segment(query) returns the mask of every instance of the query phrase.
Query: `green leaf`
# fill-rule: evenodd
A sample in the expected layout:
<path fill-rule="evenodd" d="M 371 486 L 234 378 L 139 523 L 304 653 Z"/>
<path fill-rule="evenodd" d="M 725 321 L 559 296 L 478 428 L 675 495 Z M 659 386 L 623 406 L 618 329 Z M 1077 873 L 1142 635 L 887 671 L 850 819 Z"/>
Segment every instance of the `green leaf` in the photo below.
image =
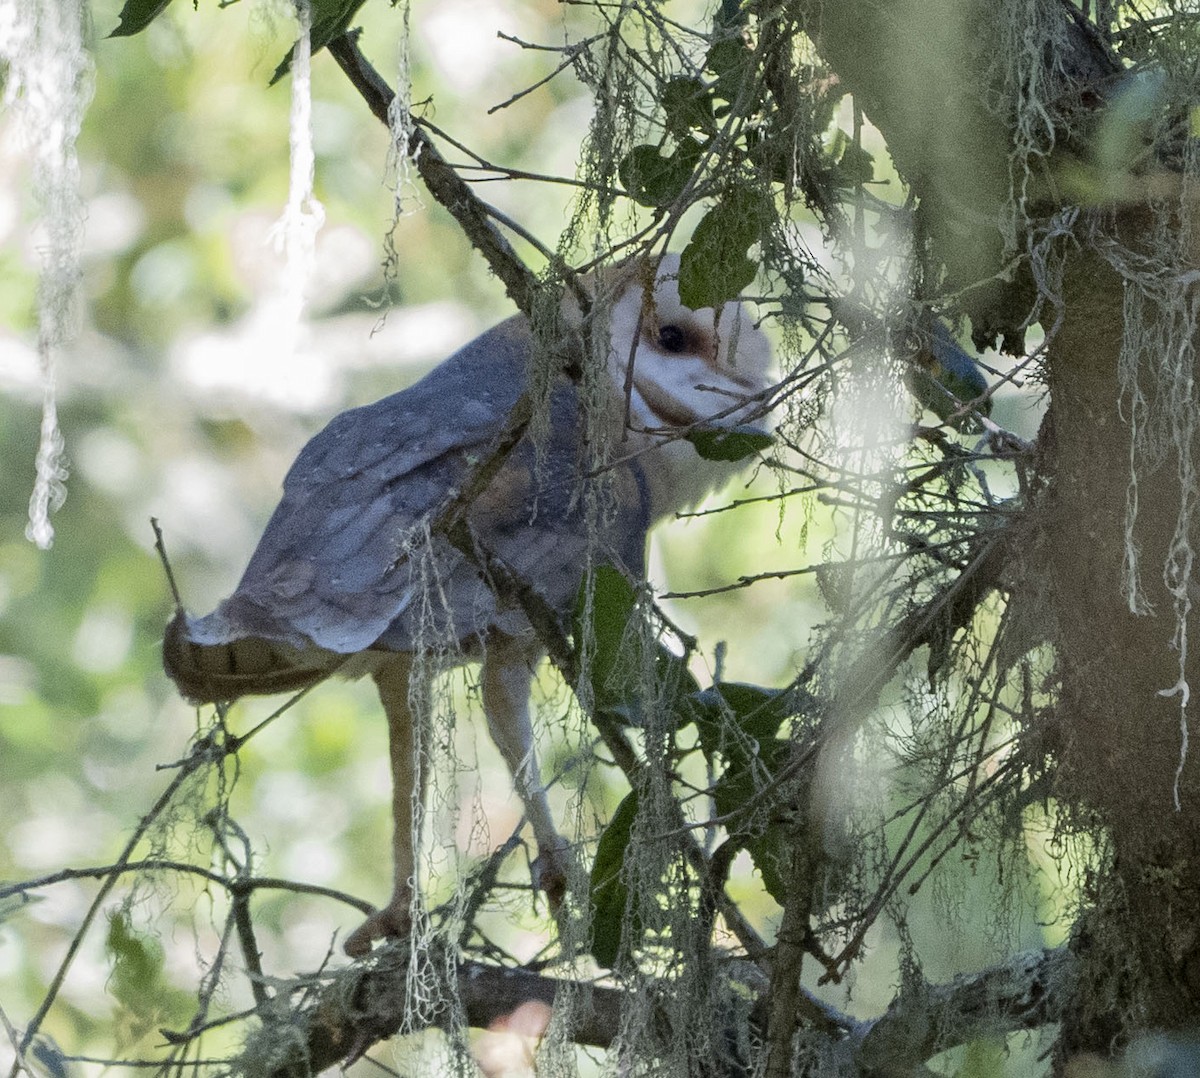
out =
<path fill-rule="evenodd" d="M 852 187 L 871 182 L 874 178 L 874 157 L 870 152 L 851 140 L 846 145 L 837 164 L 834 176 L 835 183 L 843 187 Z"/>
<path fill-rule="evenodd" d="M 144 1011 L 147 1004 L 155 1001 L 164 964 L 164 955 L 161 945 L 154 939 L 140 935 L 134 930 L 128 914 L 122 909 L 109 915 L 109 925 L 105 945 L 113 964 L 110 988 L 112 995 L 129 1010 L 136 1013 Z"/>
<path fill-rule="evenodd" d="M 347 32 L 353 19 L 365 0 L 311 0 L 311 25 L 310 38 L 311 52 L 313 56 L 332 41 Z M 294 48 L 280 61 L 271 78 L 270 85 L 274 85 L 290 71 Z"/>
<path fill-rule="evenodd" d="M 788 742 L 777 738 L 780 726 L 796 712 L 794 693 L 747 684 L 722 682 L 712 688 L 694 694 L 688 699 L 689 718 L 695 722 L 705 757 L 713 765 L 722 760 L 731 782 L 753 762 L 771 767 Z M 747 797 L 754 790 L 746 790 Z"/>
<path fill-rule="evenodd" d="M 826 153 L 831 183 L 843 188 L 852 188 L 874 179 L 874 157 L 842 129 L 838 128 L 832 133 Z"/>
<path fill-rule="evenodd" d="M 734 299 L 753 281 L 757 273 L 757 266 L 743 254 L 715 249 L 697 249 L 690 245 L 682 253 L 679 277 L 679 291 L 682 302 L 691 309 L 714 308 Z"/>
<path fill-rule="evenodd" d="M 126 0 L 119 17 L 120 21 L 118 27 L 111 32 L 110 37 L 133 36 L 144 29 L 168 7 L 172 0 Z"/>
<path fill-rule="evenodd" d="M 722 817 L 746 806 L 788 760 L 794 748 L 789 740 L 777 736 L 780 728 L 796 709 L 794 694 L 747 684 L 722 683 L 692 697 L 692 713 L 706 760 L 722 769 L 711 791 L 716 810 Z M 788 851 L 787 829 L 770 825 L 756 833 L 730 835 L 748 851 L 770 894 L 779 902 L 784 898 Z"/>
<path fill-rule="evenodd" d="M 749 129 L 745 131 L 743 138 L 747 154 L 756 167 L 760 176 L 769 176 L 772 181 L 786 186 L 794 184 L 797 164 L 791 148 L 794 136 L 786 130 L 774 130 L 782 127 L 782 121 L 771 121 L 769 126 Z"/>
<path fill-rule="evenodd" d="M 582 657 L 584 640 L 591 646 L 584 674 L 588 679 L 596 706 L 607 710 L 617 708 L 627 703 L 629 678 L 616 675 L 620 668 L 626 629 L 636 602 L 636 595 L 630 582 L 620 571 L 609 565 L 600 565 L 595 568 L 581 586 L 576 602 L 573 621 L 573 633 L 577 656 Z M 585 618 L 590 591 L 590 620 L 585 624 Z"/>
<path fill-rule="evenodd" d="M 713 805 L 722 817 L 737 812 L 752 802 L 787 761 L 792 751 L 791 742 L 771 736 L 754 740 L 755 752 L 745 751 L 745 746 L 727 749 L 724 755 L 730 761 L 712 788 Z M 786 828 L 777 824 L 770 824 L 751 834 L 731 832 L 733 841 L 741 841 L 761 875 L 768 894 L 781 903 L 785 898 L 789 845 L 789 836 Z"/>
<path fill-rule="evenodd" d="M 715 42 L 710 48 L 705 61 L 705 68 L 717 77 L 713 89 L 713 95 L 729 102 L 736 100 L 744 83 L 752 72 L 753 52 L 743 40 L 740 34 L 734 34 Z"/>
<path fill-rule="evenodd" d="M 792 693 L 745 683 L 721 682 L 713 687 L 695 694 L 690 701 L 706 751 L 716 751 L 720 746 L 713 741 L 713 734 L 729 721 L 733 721 L 742 732 L 757 741 L 775 737 L 782 723 L 795 712 Z"/>
<path fill-rule="evenodd" d="M 724 771 L 712 787 L 713 800 L 718 813 L 723 816 L 736 812 L 747 804 L 767 785 L 776 770 L 788 757 L 792 744 L 784 738 L 761 738 L 739 744 L 731 738 L 722 754 L 728 761 Z M 748 751 L 750 743 L 755 751 Z"/>
<path fill-rule="evenodd" d="M 629 914 L 628 937 L 631 941 L 641 938 L 642 922 L 635 903 L 631 906 L 629 892 L 623 876 L 624 863 L 638 807 L 637 792 L 631 792 L 622 801 L 599 840 L 591 875 L 589 892 L 592 910 L 592 930 L 591 953 L 602 967 L 611 968 L 616 964 L 626 932 L 626 915 Z"/>
<path fill-rule="evenodd" d="M 765 450 L 775 443 L 772 435 L 753 426 L 741 425 L 733 428 L 723 429 L 715 428 L 693 429 L 685 435 L 703 459 L 714 461 L 739 461 Z"/>
<path fill-rule="evenodd" d="M 671 79 L 662 90 L 661 102 L 666 118 L 667 129 L 677 138 L 686 138 L 691 130 L 698 130 L 707 133 L 715 133 L 716 125 L 713 114 L 713 103 L 708 89 L 699 78 L 682 76 Z"/>
<path fill-rule="evenodd" d="M 135 1044 L 165 1024 L 171 1024 L 190 1011 L 192 1004 L 187 994 L 169 983 L 164 975 L 165 962 L 163 949 L 156 939 L 136 931 L 126 910 L 119 909 L 109 914 L 105 948 L 113 964 L 108 989 L 119 1006 L 114 1017 L 114 1030 L 118 1043 L 128 1045 Z"/>
<path fill-rule="evenodd" d="M 721 0 L 719 8 L 715 15 L 714 21 L 716 26 L 721 29 L 731 28 L 736 29 L 743 27 L 748 21 L 747 15 L 743 8 L 741 0 Z"/>
<path fill-rule="evenodd" d="M 642 700 L 649 686 L 641 684 L 647 666 L 646 656 L 641 651 L 642 637 L 628 632 L 636 603 L 636 595 L 630 582 L 620 571 L 609 565 L 600 565 L 584 582 L 577 597 L 573 619 L 573 635 L 577 656 L 590 685 L 596 708 L 626 724 L 639 726 L 643 724 Z M 683 701 L 689 700 L 699 692 L 698 683 L 687 668 L 686 660 L 655 642 L 653 697 L 674 713 L 680 713 Z M 590 621 L 585 621 L 589 589 L 591 596 Z M 583 652 L 584 641 L 589 641 L 590 651 Z"/>
<path fill-rule="evenodd" d="M 745 847 L 762 878 L 765 889 L 777 903 L 783 905 L 787 899 L 787 880 L 790 846 L 785 830 L 781 827 L 773 827 L 748 842 Z"/>
<path fill-rule="evenodd" d="M 654 207 L 670 201 L 671 162 L 661 154 L 658 148 L 652 145 L 642 144 L 632 148 L 618 163 L 618 176 L 623 186 L 634 200 L 645 206 Z"/>
<path fill-rule="evenodd" d="M 678 285 L 680 297 L 684 304 L 693 310 L 720 305 L 736 298 L 756 277 L 757 267 L 747 256 L 748 249 L 759 240 L 771 209 L 769 198 L 749 188 L 737 187 L 726 192 L 720 203 L 710 209 L 697 226 L 681 257 Z"/>
<path fill-rule="evenodd" d="M 618 176 L 629 195 L 640 204 L 654 208 L 668 205 L 678 197 L 691 176 L 698 156 L 699 147 L 689 137 L 674 155 L 665 158 L 657 147 L 646 144 L 636 146 L 627 153 L 618 164 Z"/>

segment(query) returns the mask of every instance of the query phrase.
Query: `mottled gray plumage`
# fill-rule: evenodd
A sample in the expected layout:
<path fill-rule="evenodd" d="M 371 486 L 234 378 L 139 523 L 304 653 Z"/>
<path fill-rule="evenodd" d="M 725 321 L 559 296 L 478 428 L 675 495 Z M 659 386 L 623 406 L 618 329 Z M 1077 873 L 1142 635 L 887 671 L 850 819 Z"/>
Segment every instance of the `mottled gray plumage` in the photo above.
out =
<path fill-rule="evenodd" d="M 502 609 L 477 568 L 443 538 L 426 534 L 422 527 L 463 483 L 473 465 L 489 453 L 525 381 L 529 342 L 524 323 L 510 320 L 477 338 L 409 389 L 339 415 L 304 447 L 285 479 L 283 500 L 274 512 L 234 594 L 207 617 L 187 620 L 175 630 L 180 648 L 220 646 L 247 637 L 287 646 L 302 654 L 314 647 L 344 657 L 372 648 L 410 652 L 423 640 L 454 638 L 469 650 L 491 630 L 519 632 L 525 625 L 517 611 Z M 553 383 L 548 441 L 537 449 L 530 437 L 523 438 L 467 518 L 483 544 L 522 578 L 534 580 L 550 605 L 564 611 L 578 589 L 588 540 L 581 477 L 590 466 L 577 388 L 561 375 Z M 631 574 L 640 574 L 649 508 L 638 501 L 609 518 L 597 539 L 602 559 L 619 561 Z M 192 698 L 207 700 L 242 696 L 236 670 L 187 671 L 188 657 L 168 648 L 168 671 Z M 645 486 L 637 459 L 623 465 L 615 482 Z M 427 604 L 420 592 L 430 571 L 440 584 L 436 598 Z M 317 670 L 333 661 L 309 654 Z"/>

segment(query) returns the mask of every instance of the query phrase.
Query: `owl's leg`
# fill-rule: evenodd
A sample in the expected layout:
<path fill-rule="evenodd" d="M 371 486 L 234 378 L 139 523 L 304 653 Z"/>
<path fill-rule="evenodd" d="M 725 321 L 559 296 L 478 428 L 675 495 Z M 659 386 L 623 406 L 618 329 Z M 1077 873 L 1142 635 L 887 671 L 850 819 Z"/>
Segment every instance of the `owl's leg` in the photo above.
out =
<path fill-rule="evenodd" d="M 551 815 L 533 744 L 529 700 L 534 668 L 541 654 L 540 649 L 507 636 L 495 634 L 487 640 L 482 669 L 482 697 L 490 733 L 512 773 L 515 789 L 521 799 L 538 844 L 538 856 L 535 862 L 535 883 L 547 896 L 553 908 L 558 908 L 566 892 L 570 863 L 567 843 L 558 833 Z"/>
<path fill-rule="evenodd" d="M 414 805 L 424 803 L 427 768 L 417 758 L 413 714 L 409 696 L 409 687 L 412 664 L 412 655 L 397 653 L 381 665 L 373 675 L 388 721 L 390 758 L 393 783 L 392 805 L 394 826 L 393 843 L 394 884 L 392 896 L 388 904 L 374 913 L 345 940 L 345 953 L 356 957 L 368 953 L 374 940 L 385 937 L 405 936 L 410 932 L 415 866 L 413 839 Z"/>

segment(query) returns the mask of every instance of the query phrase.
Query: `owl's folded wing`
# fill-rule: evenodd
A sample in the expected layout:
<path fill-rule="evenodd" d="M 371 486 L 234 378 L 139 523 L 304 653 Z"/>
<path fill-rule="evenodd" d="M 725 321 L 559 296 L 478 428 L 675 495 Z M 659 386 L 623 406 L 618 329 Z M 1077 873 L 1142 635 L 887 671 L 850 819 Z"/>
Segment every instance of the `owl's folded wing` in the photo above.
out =
<path fill-rule="evenodd" d="M 168 628 L 164 654 L 167 671 L 193 699 L 223 699 L 302 686 L 327 675 L 341 659 L 377 645 L 400 651 L 416 646 L 419 633 L 452 633 L 460 638 L 482 631 L 495 613 L 495 601 L 475 567 L 428 528 L 431 520 L 492 446 L 524 384 L 530 336 L 523 322 L 514 318 L 476 339 L 407 390 L 338 416 L 304 447 L 284 482 L 284 497 L 272 516 L 235 592 L 206 617 L 177 616 Z M 529 451 L 512 455 L 484 495 L 488 523 L 503 538 L 531 515 L 533 453 Z"/>

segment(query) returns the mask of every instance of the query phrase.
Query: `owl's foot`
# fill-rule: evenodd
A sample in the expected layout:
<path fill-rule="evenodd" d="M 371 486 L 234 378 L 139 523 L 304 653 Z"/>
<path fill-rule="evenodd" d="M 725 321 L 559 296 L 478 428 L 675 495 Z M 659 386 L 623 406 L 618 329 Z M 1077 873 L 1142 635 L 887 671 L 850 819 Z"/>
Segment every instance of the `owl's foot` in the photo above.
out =
<path fill-rule="evenodd" d="M 370 953 L 374 941 L 387 938 L 401 938 L 409 936 L 412 926 L 411 895 L 407 890 L 403 893 L 396 893 L 388 904 L 371 915 L 353 932 L 345 940 L 343 948 L 347 955 L 354 958 L 360 958 Z"/>
<path fill-rule="evenodd" d="M 557 912 L 561 906 L 566 895 L 573 864 L 569 846 L 565 840 L 560 837 L 555 843 L 539 847 L 539 852 L 532 864 L 532 878 L 535 889 L 542 891 L 546 896 L 552 911 Z"/>

